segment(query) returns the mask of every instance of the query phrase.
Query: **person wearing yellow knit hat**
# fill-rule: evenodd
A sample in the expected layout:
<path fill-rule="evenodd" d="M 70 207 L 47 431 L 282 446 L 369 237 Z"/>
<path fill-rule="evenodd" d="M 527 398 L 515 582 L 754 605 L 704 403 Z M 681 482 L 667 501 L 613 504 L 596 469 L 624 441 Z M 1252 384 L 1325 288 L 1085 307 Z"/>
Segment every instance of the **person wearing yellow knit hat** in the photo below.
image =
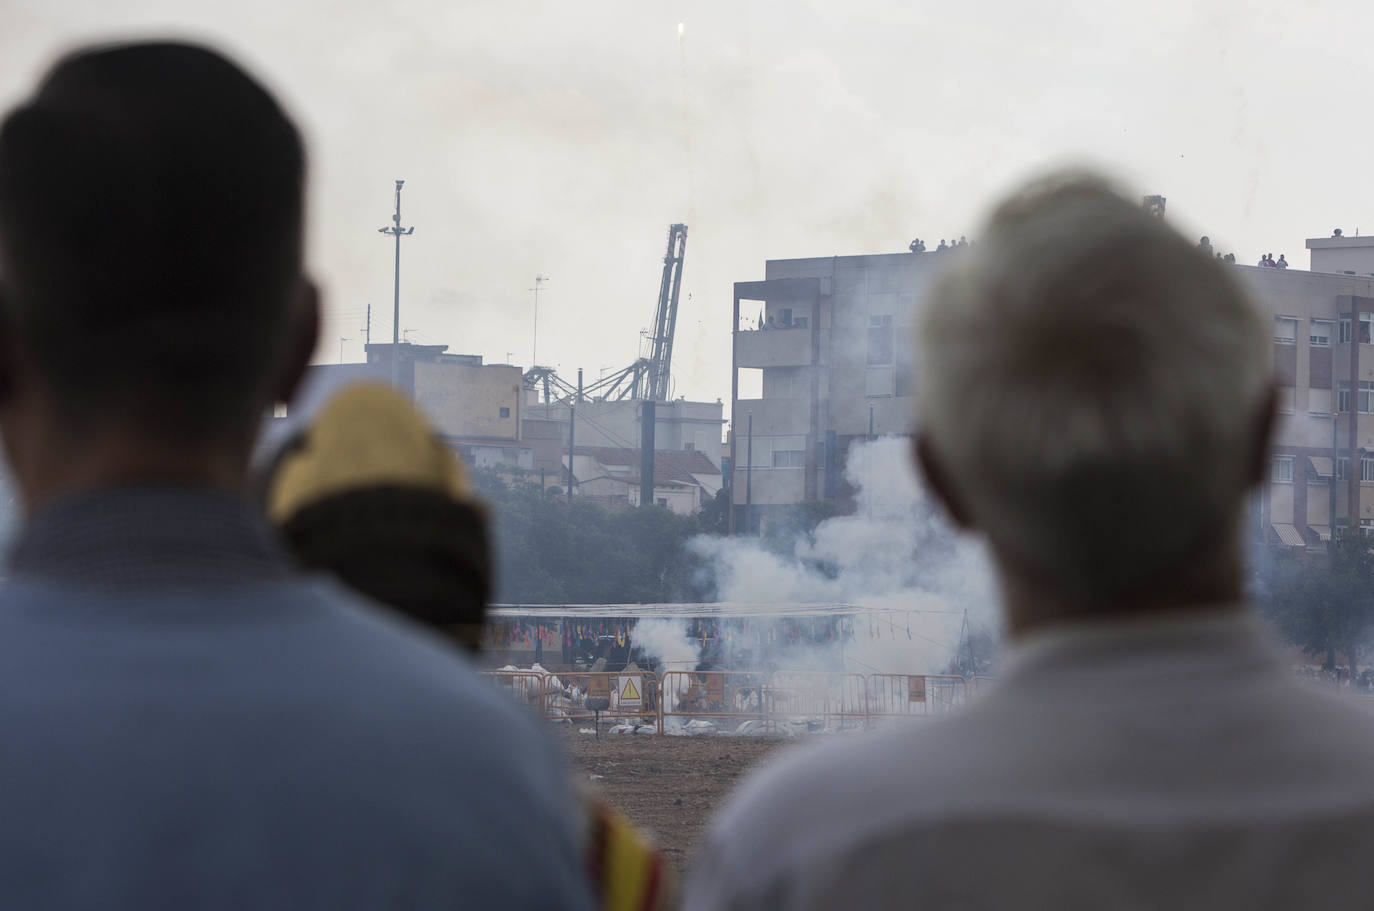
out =
<path fill-rule="evenodd" d="M 490 559 L 485 513 L 473 498 L 466 470 L 411 402 L 387 385 L 368 383 L 347 387 L 330 399 L 309 426 L 283 446 L 266 473 L 263 492 L 268 516 L 285 537 L 289 549 L 304 567 L 331 572 L 351 588 L 451 636 L 472 650 L 479 649 L 485 606 L 491 588 Z M 676 888 L 661 856 L 624 816 L 592 794 L 584 800 L 583 833 L 589 878 L 604 911 L 652 911 L 673 906 Z"/>
<path fill-rule="evenodd" d="M 486 603 L 491 589 L 489 548 L 484 511 L 472 497 L 466 469 L 413 405 L 388 385 L 368 383 L 347 387 L 329 401 L 307 428 L 284 446 L 268 470 L 264 491 L 267 514 L 285 537 L 289 550 L 304 567 L 332 572 L 350 587 L 425 624 L 447 633 L 472 650 L 479 647 Z"/>

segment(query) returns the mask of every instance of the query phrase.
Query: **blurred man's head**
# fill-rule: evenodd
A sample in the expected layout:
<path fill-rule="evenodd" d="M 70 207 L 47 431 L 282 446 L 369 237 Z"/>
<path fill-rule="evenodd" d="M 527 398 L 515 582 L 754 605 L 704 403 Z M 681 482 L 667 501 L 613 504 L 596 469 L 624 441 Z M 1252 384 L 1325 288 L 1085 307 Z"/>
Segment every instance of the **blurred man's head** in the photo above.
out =
<path fill-rule="evenodd" d="M 168 43 L 119 46 L 82 51 L 62 60 L 0 127 L 0 293 L 8 363 L 0 396 L 13 425 L 16 394 L 31 411 L 35 400 L 75 438 L 116 430 L 169 444 L 232 447 L 245 453 L 264 408 L 293 388 L 314 340 L 314 292 L 301 274 L 304 154 L 298 132 L 266 90 L 227 59 L 204 48 Z"/>
<path fill-rule="evenodd" d="M 1142 209 L 1091 178 L 1065 177 L 1033 185 L 997 208 L 979 246 L 952 267 L 935 289 L 920 331 L 919 444 L 922 465 L 958 520 L 986 535 L 1006 579 L 1050 595 L 1060 613 L 1144 608 L 1232 596 L 1239 580 L 1239 522 L 1245 494 L 1260 478 L 1272 407 L 1269 331 L 1229 270 Z"/>

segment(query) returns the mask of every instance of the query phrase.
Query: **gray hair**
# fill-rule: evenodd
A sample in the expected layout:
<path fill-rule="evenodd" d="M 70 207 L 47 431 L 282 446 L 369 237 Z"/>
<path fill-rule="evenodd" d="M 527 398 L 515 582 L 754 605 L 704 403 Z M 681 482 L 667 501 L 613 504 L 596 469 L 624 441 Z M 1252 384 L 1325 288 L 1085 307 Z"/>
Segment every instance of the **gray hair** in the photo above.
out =
<path fill-rule="evenodd" d="M 1230 271 L 1095 177 L 1067 174 L 1035 182 L 995 209 L 982 241 L 937 281 L 918 330 L 918 428 L 975 523 L 1000 555 L 1063 589 L 1089 598 L 1124 594 L 1177 565 L 1214 536 L 1234 535 L 1273 378 L 1267 325 Z"/>

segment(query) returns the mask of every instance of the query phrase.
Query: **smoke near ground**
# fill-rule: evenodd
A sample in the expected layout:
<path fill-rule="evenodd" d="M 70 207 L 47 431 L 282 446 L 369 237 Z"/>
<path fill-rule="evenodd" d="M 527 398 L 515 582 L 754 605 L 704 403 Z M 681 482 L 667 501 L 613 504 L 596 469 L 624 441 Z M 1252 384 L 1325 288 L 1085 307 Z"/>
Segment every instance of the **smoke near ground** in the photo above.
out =
<path fill-rule="evenodd" d="M 753 538 L 696 536 L 688 545 L 706 564 L 715 588 L 715 600 L 750 603 L 844 603 L 864 610 L 853 617 L 848 633 L 834 642 L 795 647 L 778 658 L 794 669 L 842 669 L 859 672 L 941 673 L 959 665 L 971 639 L 987 639 L 996 629 L 991 568 L 980 542 L 957 534 L 943 518 L 914 474 L 907 438 L 885 437 L 853 444 L 848 455 L 845 479 L 857 491 L 855 514 L 825 519 L 811 533 L 799 536 L 790 551 L 780 554 Z M 663 630 L 654 631 L 654 653 L 664 644 Z M 688 642 L 680 623 L 675 642 Z"/>

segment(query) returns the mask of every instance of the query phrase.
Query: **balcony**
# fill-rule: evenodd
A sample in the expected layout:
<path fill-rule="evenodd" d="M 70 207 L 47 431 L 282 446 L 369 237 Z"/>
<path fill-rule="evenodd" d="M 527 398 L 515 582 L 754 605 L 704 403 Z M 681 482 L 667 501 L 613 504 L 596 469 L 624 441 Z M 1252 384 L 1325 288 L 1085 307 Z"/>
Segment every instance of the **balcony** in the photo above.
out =
<path fill-rule="evenodd" d="M 732 412 L 734 419 L 733 427 L 736 435 L 736 446 L 743 449 L 749 416 L 753 415 L 753 432 L 757 435 L 776 435 L 807 434 L 810 430 L 810 398 L 766 398 L 762 399 L 739 399 Z"/>
<path fill-rule="evenodd" d="M 789 328 L 739 331 L 736 335 L 737 366 L 752 368 L 805 366 L 812 364 L 812 329 Z"/>

